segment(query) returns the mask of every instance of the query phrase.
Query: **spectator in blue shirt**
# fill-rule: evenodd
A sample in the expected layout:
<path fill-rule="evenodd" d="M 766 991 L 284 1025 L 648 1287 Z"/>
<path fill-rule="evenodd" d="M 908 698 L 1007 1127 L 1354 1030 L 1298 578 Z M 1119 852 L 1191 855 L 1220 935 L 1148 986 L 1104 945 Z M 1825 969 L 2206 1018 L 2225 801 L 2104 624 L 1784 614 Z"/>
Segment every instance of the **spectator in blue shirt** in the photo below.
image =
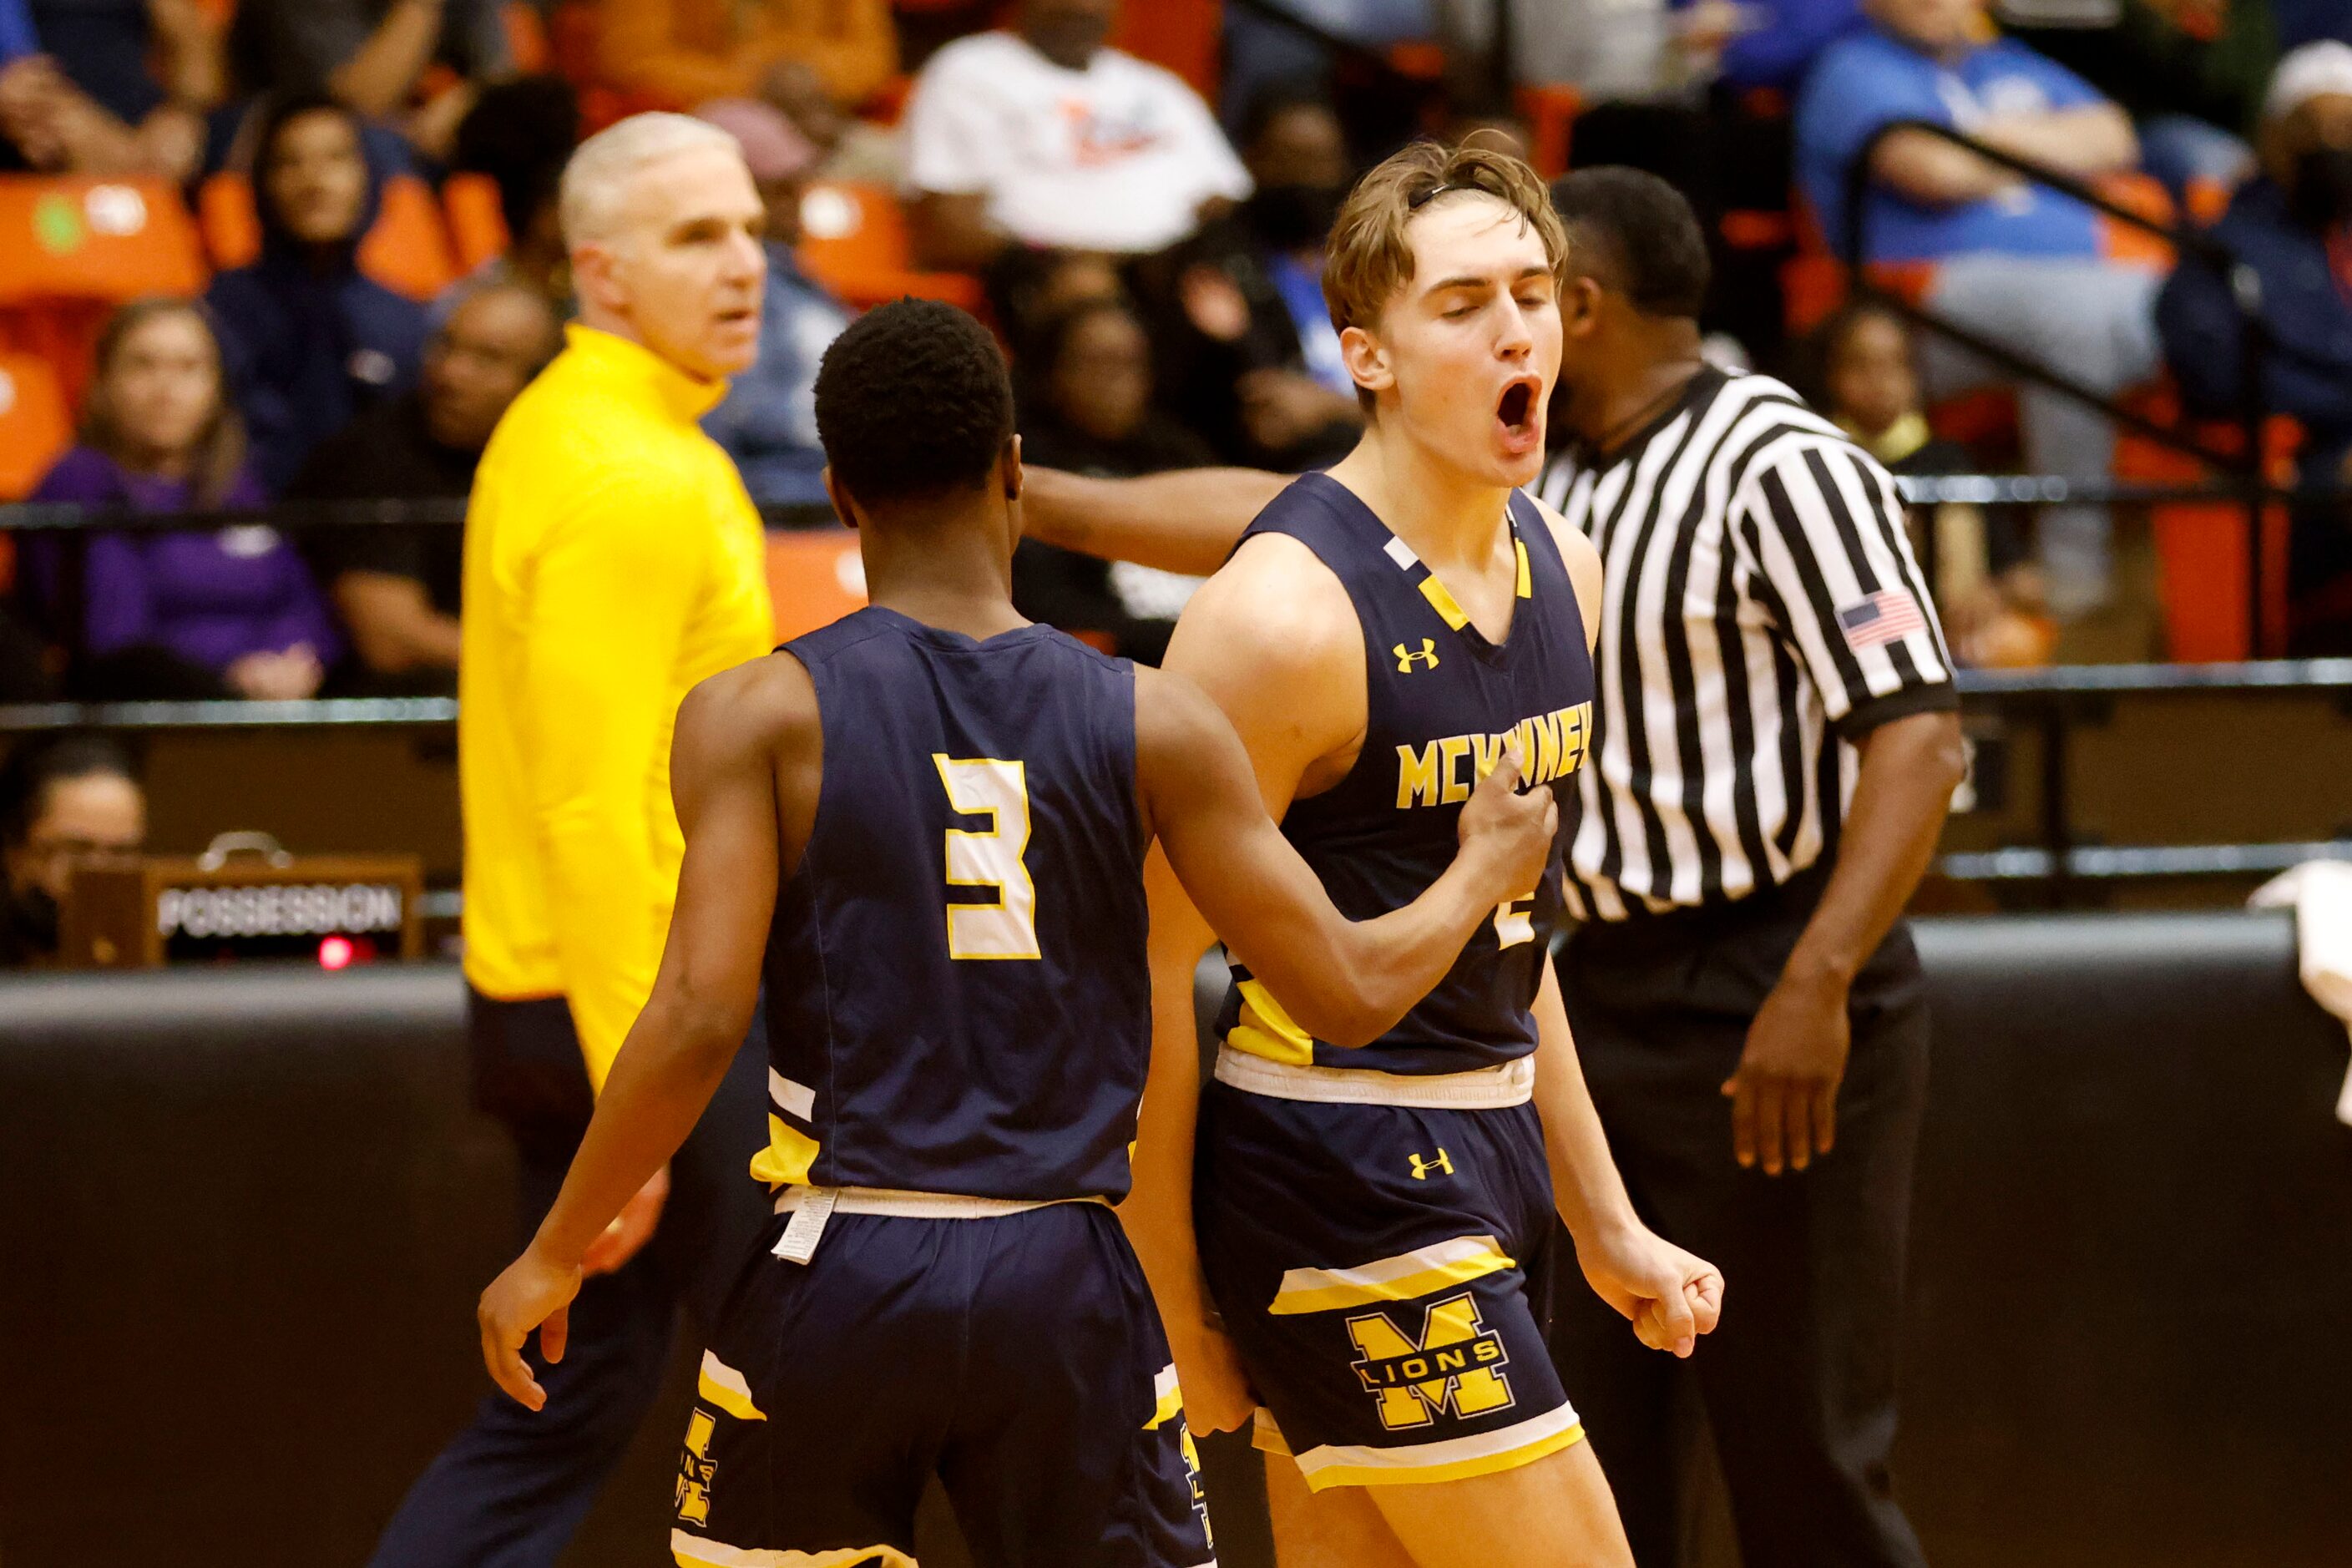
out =
<path fill-rule="evenodd" d="M 38 51 L 38 46 L 24 0 L 0 0 L 0 67 L 5 67 Z"/>
<path fill-rule="evenodd" d="M 2352 468 L 2352 46 L 2330 39 L 2299 47 L 2282 60 L 2267 97 L 2260 138 L 2263 172 L 2242 187 L 2211 233 L 2235 260 L 2255 271 L 2267 350 L 2258 366 L 2264 408 L 2294 416 L 2305 427 L 2298 477 L 2306 487 L 2341 483 Z M 2157 317 L 2167 359 L 2191 409 L 2226 418 L 2240 412 L 2249 350 L 2245 322 L 2227 277 L 2204 258 L 2186 253 L 2158 300 Z M 2352 530 L 2340 505 L 2297 508 L 2289 546 L 2290 652 L 2305 656 L 2352 653 Z"/>
<path fill-rule="evenodd" d="M 1994 38 L 1979 0 L 1864 0 L 1872 26 L 1830 46 L 1807 82 L 1796 115 L 1798 180 L 1834 247 L 1844 249 L 1847 172 L 1868 149 L 1865 261 L 1936 263 L 1926 302 L 1933 312 L 2110 397 L 2154 374 L 2158 357 L 2150 310 L 2158 278 L 2106 258 L 2094 211 L 1924 131 L 1898 130 L 1872 141 L 1887 125 L 1912 119 L 1949 126 L 2000 150 L 2081 180 L 2134 167 L 2138 151 L 2128 117 L 2075 76 L 2015 42 Z M 2053 608 L 2065 617 L 2102 605 L 2110 595 L 2109 521 L 2102 509 L 2066 506 L 2045 510 L 2037 541 Z M 2039 470 L 2088 479 L 2110 474 L 2114 428 L 2104 416 L 2044 386 L 2018 386 L 2026 460 Z M 1996 368 L 1931 341 L 1925 368 L 1932 396 L 1946 397 L 2005 380 Z"/>
<path fill-rule="evenodd" d="M 771 107 L 750 100 L 721 100 L 704 105 L 698 113 L 737 137 L 767 209 L 768 263 L 757 361 L 732 379 L 727 398 L 704 419 L 704 429 L 734 458 L 751 499 L 764 504 L 827 505 L 822 477 L 824 462 L 814 421 L 814 380 L 822 354 L 851 319 L 845 308 L 800 268 L 795 256 L 802 195 L 820 156 L 817 148 Z"/>
<path fill-rule="evenodd" d="M 27 166 L 40 171 L 111 175 L 159 175 L 177 182 L 193 174 L 204 146 L 204 111 L 223 96 L 225 65 L 221 30 L 198 0 L 0 0 L 0 168 Z"/>
<path fill-rule="evenodd" d="M 1858 0 L 1749 0 L 1740 5 L 1744 25 L 1723 45 L 1717 63 L 1720 80 L 1735 89 L 1768 89 L 1792 93 L 1801 85 L 1812 63 L 1830 44 L 1864 26 Z M 1696 9 L 1701 0 L 1675 0 L 1677 9 Z"/>

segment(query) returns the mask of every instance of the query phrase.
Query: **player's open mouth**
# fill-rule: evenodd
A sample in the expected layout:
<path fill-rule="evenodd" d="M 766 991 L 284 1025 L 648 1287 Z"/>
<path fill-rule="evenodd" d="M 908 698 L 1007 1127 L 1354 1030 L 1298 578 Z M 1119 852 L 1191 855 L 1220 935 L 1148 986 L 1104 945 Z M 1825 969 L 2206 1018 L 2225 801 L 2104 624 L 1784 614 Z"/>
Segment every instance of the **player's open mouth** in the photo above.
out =
<path fill-rule="evenodd" d="M 1497 405 L 1496 416 L 1507 445 L 1515 448 L 1531 445 L 1538 437 L 1537 396 L 1541 384 L 1534 378 L 1523 378 L 1511 383 L 1502 394 Z"/>

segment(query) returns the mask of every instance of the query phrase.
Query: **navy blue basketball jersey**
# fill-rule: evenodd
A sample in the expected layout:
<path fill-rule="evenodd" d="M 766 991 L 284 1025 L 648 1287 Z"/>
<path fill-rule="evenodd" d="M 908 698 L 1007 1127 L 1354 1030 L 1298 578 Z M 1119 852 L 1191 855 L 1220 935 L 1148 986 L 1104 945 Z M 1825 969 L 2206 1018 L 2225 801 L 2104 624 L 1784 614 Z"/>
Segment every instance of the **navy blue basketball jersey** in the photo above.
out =
<path fill-rule="evenodd" d="M 1517 559 L 1517 596 L 1508 633 L 1499 646 L 1487 642 L 1430 569 L 1351 491 L 1324 474 L 1307 474 L 1279 494 L 1243 537 L 1281 532 L 1304 543 L 1344 584 L 1363 630 L 1367 671 L 1367 730 L 1354 766 L 1333 788 L 1289 805 L 1281 829 L 1320 878 L 1334 904 L 1351 920 L 1370 919 L 1402 907 L 1428 889 L 1456 855 L 1459 809 L 1515 735 L 1524 748 L 1528 784 L 1550 785 L 1560 802 L 1561 833 L 1542 881 L 1479 928 L 1444 978 L 1387 1034 L 1360 1050 L 1338 1047 L 1307 1036 L 1265 987 L 1237 965 L 1219 1026 L 1229 1046 L 1281 1062 L 1412 1074 L 1452 1073 L 1488 1068 L 1530 1053 L 1537 1041 L 1530 1009 L 1563 908 L 1559 847 L 1572 837 L 1579 796 L 1570 782 L 1590 746 L 1595 680 L 1579 605 L 1557 543 L 1531 501 L 1514 492 L 1507 508 Z"/>
<path fill-rule="evenodd" d="M 1025 1200 L 1122 1196 L 1150 1051 L 1143 827 L 1137 800 L 1133 668 L 1041 625 L 976 640 L 871 606 L 786 646 L 814 679 L 823 737 L 821 796 L 804 856 L 781 884 L 765 965 L 771 1064 L 771 1145 L 753 1161 L 753 1173 L 773 1184 L 876 1187 Z"/>

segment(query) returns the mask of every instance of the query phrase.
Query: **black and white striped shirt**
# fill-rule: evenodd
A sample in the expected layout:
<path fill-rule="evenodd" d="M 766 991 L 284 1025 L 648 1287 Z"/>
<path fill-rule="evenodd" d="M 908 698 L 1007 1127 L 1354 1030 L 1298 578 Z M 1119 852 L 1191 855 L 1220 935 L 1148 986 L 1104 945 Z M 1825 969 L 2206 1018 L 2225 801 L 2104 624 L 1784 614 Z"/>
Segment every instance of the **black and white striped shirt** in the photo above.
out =
<path fill-rule="evenodd" d="M 1703 369 L 1675 404 L 1605 459 L 1564 452 L 1542 478 L 1538 494 L 1594 541 L 1603 563 L 1604 588 L 1595 660 L 1599 689 L 1594 760 L 1580 773 L 1583 813 L 1568 857 L 1568 902 L 1578 918 L 1623 919 L 1634 910 L 1718 904 L 1786 880 L 1833 848 L 1857 766 L 1849 738 L 1904 714 L 1956 706 L 1949 658 L 1906 533 L 1903 510 L 1887 472 L 1777 380 Z"/>

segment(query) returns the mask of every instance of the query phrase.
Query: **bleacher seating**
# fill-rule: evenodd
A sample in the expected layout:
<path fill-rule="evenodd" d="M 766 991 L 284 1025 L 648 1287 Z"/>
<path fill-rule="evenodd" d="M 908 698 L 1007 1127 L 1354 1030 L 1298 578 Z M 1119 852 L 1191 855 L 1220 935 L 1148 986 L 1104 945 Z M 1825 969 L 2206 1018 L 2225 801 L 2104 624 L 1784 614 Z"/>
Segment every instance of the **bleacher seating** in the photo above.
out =
<path fill-rule="evenodd" d="M 819 628 L 867 604 L 866 584 L 856 532 L 848 529 L 833 528 L 802 531 L 773 531 L 767 536 L 766 566 L 773 606 L 776 641 L 782 643 Z"/>
<path fill-rule="evenodd" d="M 504 252 L 509 240 L 496 182 L 486 174 L 460 172 L 446 177 L 441 194 L 443 212 L 457 266 L 461 273 L 468 273 Z"/>
<path fill-rule="evenodd" d="M 108 312 L 124 301 L 149 295 L 189 295 L 201 289 L 207 272 L 194 222 L 176 189 L 164 180 L 0 174 L 0 347 L 37 356 L 50 364 L 69 400 L 78 399 L 97 331 Z"/>
<path fill-rule="evenodd" d="M 46 359 L 30 354 L 0 353 L 0 503 L 25 498 L 72 440 L 72 425 L 64 392 L 56 371 Z"/>
<path fill-rule="evenodd" d="M 383 286 L 417 300 L 429 300 L 457 277 L 459 268 L 439 204 L 425 183 L 413 174 L 397 174 L 384 181 L 378 218 L 362 239 L 358 257 L 361 271 Z M 205 248 L 216 270 L 248 265 L 260 252 L 260 231 L 251 182 L 242 174 L 226 171 L 208 177 L 198 190 L 198 204 Z"/>
<path fill-rule="evenodd" d="M 976 312 L 982 308 L 983 293 L 978 279 L 965 274 L 920 270 L 913 267 L 905 214 L 896 195 L 883 186 L 846 182 L 818 182 L 811 185 L 803 199 L 801 258 L 810 273 L 851 306 L 862 309 L 908 295 L 942 300 Z"/>

